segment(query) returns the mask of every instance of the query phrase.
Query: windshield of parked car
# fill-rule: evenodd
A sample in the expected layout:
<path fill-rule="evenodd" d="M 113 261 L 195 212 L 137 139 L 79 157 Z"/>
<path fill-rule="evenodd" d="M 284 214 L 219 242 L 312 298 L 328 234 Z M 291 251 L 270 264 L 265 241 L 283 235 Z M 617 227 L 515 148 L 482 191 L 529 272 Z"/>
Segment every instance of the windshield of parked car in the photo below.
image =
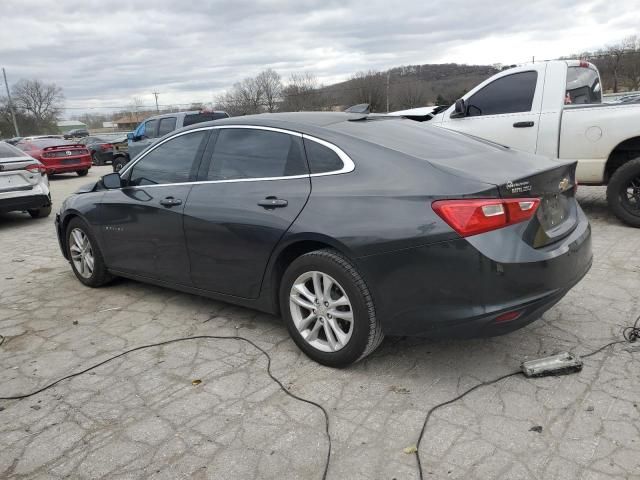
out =
<path fill-rule="evenodd" d="M 591 68 L 585 67 L 569 67 L 567 71 L 566 93 L 565 98 L 565 104 L 598 104 L 602 102 L 600 79 L 597 71 Z"/>

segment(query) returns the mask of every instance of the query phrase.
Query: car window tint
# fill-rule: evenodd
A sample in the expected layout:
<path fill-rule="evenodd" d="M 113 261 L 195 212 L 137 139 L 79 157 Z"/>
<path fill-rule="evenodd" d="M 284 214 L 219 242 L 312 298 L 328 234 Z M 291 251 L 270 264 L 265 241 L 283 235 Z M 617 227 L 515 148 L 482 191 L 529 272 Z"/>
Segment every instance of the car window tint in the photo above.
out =
<path fill-rule="evenodd" d="M 199 158 L 207 132 L 201 131 L 178 136 L 169 140 L 151 151 L 133 166 L 128 183 L 135 186 L 142 185 L 165 184 L 188 182 L 190 178 L 190 174 L 195 160 Z"/>
<path fill-rule="evenodd" d="M 492 82 L 470 97 L 467 102 L 467 115 L 472 116 L 491 115 L 523 112 L 527 112 L 531 110 L 537 79 L 537 72 L 529 71 L 514 74 L 499 78 Z"/>
<path fill-rule="evenodd" d="M 187 126 L 202 122 L 211 121 L 224 118 L 228 118 L 230 116 L 224 112 L 199 112 L 201 113 L 189 114 L 185 115 L 183 122 L 183 126 Z"/>
<path fill-rule="evenodd" d="M 0 141 L 0 158 L 7 158 L 24 156 L 23 152 L 16 148 L 10 145 Z"/>
<path fill-rule="evenodd" d="M 157 119 L 153 119 L 155 120 L 150 120 L 146 122 L 145 126 L 144 135 L 148 138 L 156 138 L 157 134 L 156 136 Z"/>
<path fill-rule="evenodd" d="M 304 139 L 304 144 L 311 173 L 323 173 L 341 170 L 344 166 L 342 161 L 334 151 L 327 147 L 317 142 L 308 139 Z"/>
<path fill-rule="evenodd" d="M 600 80 L 597 71 L 587 67 L 569 67 L 567 70 L 566 89 L 565 104 L 597 104 L 601 103 L 601 89 Z"/>
<path fill-rule="evenodd" d="M 160 119 L 158 137 L 162 137 L 176 129 L 176 117 L 169 117 Z"/>
<path fill-rule="evenodd" d="M 279 177 L 306 174 L 308 170 L 305 161 L 300 137 L 278 132 L 254 129 L 220 129 L 208 173 L 208 180 L 214 180 Z"/>

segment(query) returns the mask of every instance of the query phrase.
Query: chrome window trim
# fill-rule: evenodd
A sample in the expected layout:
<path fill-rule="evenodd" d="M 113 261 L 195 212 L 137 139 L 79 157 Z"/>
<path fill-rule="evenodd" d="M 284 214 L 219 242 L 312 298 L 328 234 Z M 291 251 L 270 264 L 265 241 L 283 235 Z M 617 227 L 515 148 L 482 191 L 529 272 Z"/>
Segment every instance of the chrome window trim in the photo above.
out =
<path fill-rule="evenodd" d="M 125 175 L 140 161 L 150 153 L 165 143 L 180 136 L 201 131 L 236 128 L 234 129 L 250 129 L 272 131 L 287 134 L 316 142 L 330 149 L 336 153 L 343 162 L 343 168 L 339 170 L 321 173 L 274 177 L 250 178 L 219 180 L 212 180 L 172 183 L 133 186 L 121 188 L 142 188 L 175 185 L 195 185 L 215 183 L 232 183 L 297 179 L 341 174 L 352 172 L 355 168 L 355 164 L 347 154 L 338 147 L 331 143 L 313 136 L 281 128 L 255 125 L 218 125 L 198 128 L 178 133 L 169 137 L 154 145 L 140 155 L 120 172 L 121 177 Z"/>

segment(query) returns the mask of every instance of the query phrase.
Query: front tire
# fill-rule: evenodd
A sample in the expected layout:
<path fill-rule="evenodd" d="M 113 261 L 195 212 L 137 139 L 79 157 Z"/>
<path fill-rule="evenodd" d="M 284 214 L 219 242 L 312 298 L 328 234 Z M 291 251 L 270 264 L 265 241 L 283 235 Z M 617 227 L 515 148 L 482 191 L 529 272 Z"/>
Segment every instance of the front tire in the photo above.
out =
<path fill-rule="evenodd" d="M 81 219 L 76 217 L 71 220 L 66 229 L 66 246 L 69 259 L 74 273 L 80 282 L 89 287 L 99 287 L 109 282 L 113 277 L 108 272 L 98 245 L 87 223 Z"/>
<path fill-rule="evenodd" d="M 51 214 L 52 208 L 50 204 L 49 206 L 36 209 L 31 209 L 27 210 L 29 214 L 32 218 L 42 218 L 47 217 Z"/>
<path fill-rule="evenodd" d="M 332 367 L 345 367 L 362 359 L 374 351 L 379 345 L 384 337 L 381 324 L 376 316 L 374 304 L 366 283 L 351 261 L 334 250 L 326 249 L 311 252 L 303 255 L 294 260 L 283 275 L 280 290 L 280 301 L 281 311 L 292 339 L 305 354 L 316 362 Z"/>
<path fill-rule="evenodd" d="M 76 172 L 78 176 L 82 177 L 87 175 L 89 170 L 88 169 L 84 169 Z"/>
<path fill-rule="evenodd" d="M 615 171 L 610 180 L 607 189 L 607 199 L 610 209 L 620 220 L 633 227 L 640 228 L 640 158 L 636 158 L 624 164 Z"/>
<path fill-rule="evenodd" d="M 93 152 L 92 155 L 92 161 L 93 165 L 97 166 L 101 166 L 105 164 L 104 163 L 99 157 L 96 152 Z"/>

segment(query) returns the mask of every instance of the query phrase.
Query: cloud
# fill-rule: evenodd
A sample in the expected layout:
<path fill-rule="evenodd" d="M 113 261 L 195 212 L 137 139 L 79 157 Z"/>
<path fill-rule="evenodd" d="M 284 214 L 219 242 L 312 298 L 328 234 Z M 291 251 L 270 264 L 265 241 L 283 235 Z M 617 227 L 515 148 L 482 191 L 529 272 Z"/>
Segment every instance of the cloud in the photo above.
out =
<path fill-rule="evenodd" d="M 152 91 L 160 91 L 160 103 L 208 102 L 233 83 L 271 66 L 285 78 L 294 72 L 311 71 L 324 83 L 347 79 L 355 71 L 434 62 L 516 63 L 535 58 L 550 58 L 600 47 L 637 32 L 640 21 L 640 0 L 627 0 L 625 6 L 602 0 L 538 0 L 534 2 L 499 2 L 483 0 L 412 0 L 392 2 L 385 0 L 209 1 L 197 2 L 166 0 L 151 2 L 73 0 L 64 2 L 25 0 L 4 0 L 0 36 L 0 56 L 13 82 L 21 78 L 37 78 L 63 86 L 68 107 L 128 105 L 135 96 L 152 105 Z"/>

